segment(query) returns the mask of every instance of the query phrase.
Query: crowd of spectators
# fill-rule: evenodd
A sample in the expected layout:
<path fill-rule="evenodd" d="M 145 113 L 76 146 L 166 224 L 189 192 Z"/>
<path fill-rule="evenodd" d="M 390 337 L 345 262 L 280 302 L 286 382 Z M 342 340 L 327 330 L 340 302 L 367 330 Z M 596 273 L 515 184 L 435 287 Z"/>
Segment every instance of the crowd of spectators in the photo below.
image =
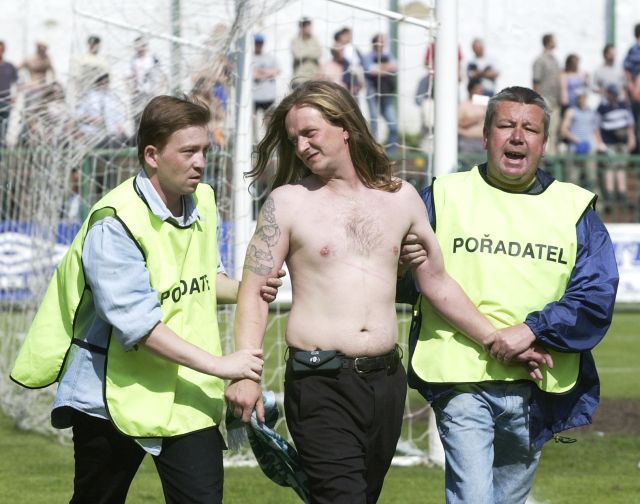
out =
<path fill-rule="evenodd" d="M 635 28 L 636 43 L 627 51 L 622 65 L 616 63 L 616 48 L 611 44 L 604 45 L 601 64 L 590 74 L 581 65 L 581 54 L 567 53 L 563 66 L 556 54 L 556 36 L 550 32 L 542 37 L 542 51 L 532 64 L 532 87 L 547 100 L 552 110 L 547 155 L 569 154 L 574 156 L 567 164 L 566 177 L 599 193 L 605 199 L 607 212 L 616 204 L 629 205 L 625 155 L 640 153 L 640 27 L 639 23 Z M 78 135 L 93 145 L 107 148 L 134 142 L 130 135 L 144 105 L 153 95 L 168 91 L 168 82 L 158 57 L 150 51 L 148 42 L 142 35 L 133 41 L 127 89 L 130 102 L 126 104 L 111 88 L 110 64 L 100 53 L 100 36 L 92 35 L 87 40 L 87 51 L 71 61 L 67 94 L 58 82 L 46 43 L 37 41 L 34 53 L 17 66 L 4 60 L 5 44 L 0 40 L 0 147 L 4 147 L 7 128 L 17 89 L 23 91 L 25 109 L 37 112 L 24 120 L 17 140 L 24 144 L 39 133 L 59 132 L 61 136 Z M 334 33 L 332 41 L 326 43 L 314 35 L 312 19 L 303 16 L 298 22 L 298 33 L 290 42 L 292 68 L 287 73 L 291 88 L 311 79 L 326 79 L 342 85 L 365 104 L 371 132 L 393 156 L 399 144 L 397 109 L 398 64 L 386 33 L 375 33 L 368 50 L 362 52 L 354 45 L 351 27 L 344 27 Z M 483 155 L 482 124 L 487 101 L 498 89 L 501 71 L 486 49 L 483 39 L 473 38 L 468 59 L 464 57 L 462 48 L 458 47 L 458 76 L 468 92 L 460 99 L 458 114 L 459 153 Z M 265 120 L 278 98 L 277 79 L 283 72 L 275 55 L 265 50 L 266 37 L 260 33 L 254 36 L 252 65 L 254 109 L 253 144 L 261 138 Z M 211 126 L 211 142 L 225 148 L 224 118 L 228 103 L 232 63 L 220 60 L 202 74 L 194 77 L 193 91 L 211 106 L 214 119 Z M 425 50 L 425 76 L 417 83 L 416 104 L 421 108 L 422 138 L 433 134 L 433 85 L 435 45 L 432 41 Z M 598 164 L 593 155 L 611 155 L 611 162 Z M 63 105 L 73 103 L 72 109 Z"/>

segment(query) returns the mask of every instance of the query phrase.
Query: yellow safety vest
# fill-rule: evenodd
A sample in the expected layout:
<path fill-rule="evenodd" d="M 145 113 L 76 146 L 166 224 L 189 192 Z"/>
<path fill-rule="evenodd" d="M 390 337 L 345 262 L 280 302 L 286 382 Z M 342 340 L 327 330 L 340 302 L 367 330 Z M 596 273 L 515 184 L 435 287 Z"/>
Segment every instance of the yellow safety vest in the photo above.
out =
<path fill-rule="evenodd" d="M 90 225 L 108 216 L 114 216 L 120 220 L 144 256 L 152 286 L 159 294 L 162 313 L 162 322 L 184 339 L 214 355 L 221 355 L 217 319 L 215 282 L 217 273 L 216 212 L 215 198 L 211 186 L 200 184 L 194 195 L 197 210 L 203 218 L 184 228 L 163 221 L 153 214 L 135 189 L 133 177 L 111 191 L 96 204 L 56 270 L 12 370 L 11 376 L 14 381 L 31 388 L 45 387 L 60 379 L 73 339 L 83 340 L 84 328 L 94 310 L 91 292 L 86 285 L 82 267 L 82 245 Z M 110 337 L 105 362 L 105 403 L 112 422 L 124 434 L 136 437 L 165 437 L 183 434 L 210 427 L 219 423 L 222 417 L 224 384 L 222 380 L 184 367 L 157 356 L 143 348 L 126 352 Z"/>
<path fill-rule="evenodd" d="M 434 213 L 437 219 L 436 234 L 444 255 L 445 270 L 459 283 L 476 306 L 498 329 L 522 323 L 529 313 L 542 309 L 549 303 L 559 300 L 564 293 L 575 263 L 577 247 L 576 224 L 594 200 L 594 194 L 575 185 L 554 181 L 540 194 L 534 195 L 507 192 L 488 185 L 476 167 L 470 171 L 442 176 L 433 182 Z M 523 366 L 508 365 L 491 358 L 483 348 L 459 332 L 443 319 L 425 299 L 421 297 L 422 327 L 412 359 L 413 369 L 423 381 L 438 383 L 473 383 L 492 380 L 507 381 L 531 378 Z M 543 382 L 535 382 L 543 391 L 558 393 L 567 391 L 576 383 L 580 361 L 580 353 L 562 353 L 550 350 L 554 361 L 554 369 L 543 368 Z"/>

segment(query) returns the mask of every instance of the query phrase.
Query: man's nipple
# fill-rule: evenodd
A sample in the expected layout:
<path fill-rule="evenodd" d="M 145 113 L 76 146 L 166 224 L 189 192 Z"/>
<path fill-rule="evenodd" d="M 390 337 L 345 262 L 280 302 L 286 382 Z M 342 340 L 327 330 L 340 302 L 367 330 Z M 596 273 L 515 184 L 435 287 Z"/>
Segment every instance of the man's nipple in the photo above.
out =
<path fill-rule="evenodd" d="M 320 255 L 323 257 L 327 257 L 329 256 L 331 252 L 329 247 L 328 246 L 324 246 L 320 251 Z"/>

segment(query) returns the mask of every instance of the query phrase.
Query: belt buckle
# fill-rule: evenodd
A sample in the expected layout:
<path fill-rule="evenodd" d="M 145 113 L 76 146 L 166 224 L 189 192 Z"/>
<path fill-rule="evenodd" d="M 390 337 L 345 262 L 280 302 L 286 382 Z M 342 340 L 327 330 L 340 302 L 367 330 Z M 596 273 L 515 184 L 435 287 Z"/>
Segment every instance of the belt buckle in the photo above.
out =
<path fill-rule="evenodd" d="M 367 358 L 365 357 L 356 357 L 354 360 L 354 368 L 357 374 L 364 374 L 368 372 L 369 371 L 359 369 L 358 362 L 362 360 L 363 361 Z"/>

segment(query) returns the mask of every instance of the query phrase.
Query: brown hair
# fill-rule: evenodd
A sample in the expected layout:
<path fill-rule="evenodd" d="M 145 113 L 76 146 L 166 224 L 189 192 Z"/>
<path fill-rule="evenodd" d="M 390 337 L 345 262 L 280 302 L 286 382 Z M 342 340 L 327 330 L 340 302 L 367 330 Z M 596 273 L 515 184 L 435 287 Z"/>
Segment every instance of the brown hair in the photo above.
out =
<path fill-rule="evenodd" d="M 164 95 L 160 95 L 153 98 L 146 106 L 142 114 L 137 134 L 137 146 L 139 163 L 144 167 L 144 151 L 147 145 L 153 145 L 160 151 L 165 147 L 171 135 L 178 130 L 192 126 L 204 126 L 209 123 L 211 116 L 210 109 L 199 100 L 185 96 L 181 98 Z"/>
<path fill-rule="evenodd" d="M 551 109 L 543 97 L 532 89 L 518 86 L 512 86 L 504 89 L 490 98 L 488 104 L 484 122 L 483 131 L 484 135 L 488 136 L 492 125 L 495 114 L 497 103 L 502 102 L 513 102 L 525 105 L 535 105 L 542 109 L 544 116 L 543 123 L 544 139 L 546 140 L 549 135 L 549 128 L 551 113 Z"/>
<path fill-rule="evenodd" d="M 277 153 L 277 164 L 276 173 L 271 185 L 272 189 L 286 184 L 298 182 L 312 173 L 296 155 L 295 148 L 288 138 L 285 123 L 286 115 L 295 107 L 309 106 L 317 109 L 329 123 L 342 128 L 349 133 L 349 152 L 358 177 L 365 186 L 391 192 L 397 191 L 401 185 L 401 180 L 393 178 L 393 164 L 386 155 L 383 148 L 376 142 L 369 130 L 366 121 L 353 97 L 346 88 L 336 83 L 325 81 L 309 81 L 302 84 L 283 99 L 273 112 L 268 122 L 266 134 L 257 147 L 257 160 L 254 168 L 244 175 L 255 180 L 265 173 L 273 154 Z"/>

